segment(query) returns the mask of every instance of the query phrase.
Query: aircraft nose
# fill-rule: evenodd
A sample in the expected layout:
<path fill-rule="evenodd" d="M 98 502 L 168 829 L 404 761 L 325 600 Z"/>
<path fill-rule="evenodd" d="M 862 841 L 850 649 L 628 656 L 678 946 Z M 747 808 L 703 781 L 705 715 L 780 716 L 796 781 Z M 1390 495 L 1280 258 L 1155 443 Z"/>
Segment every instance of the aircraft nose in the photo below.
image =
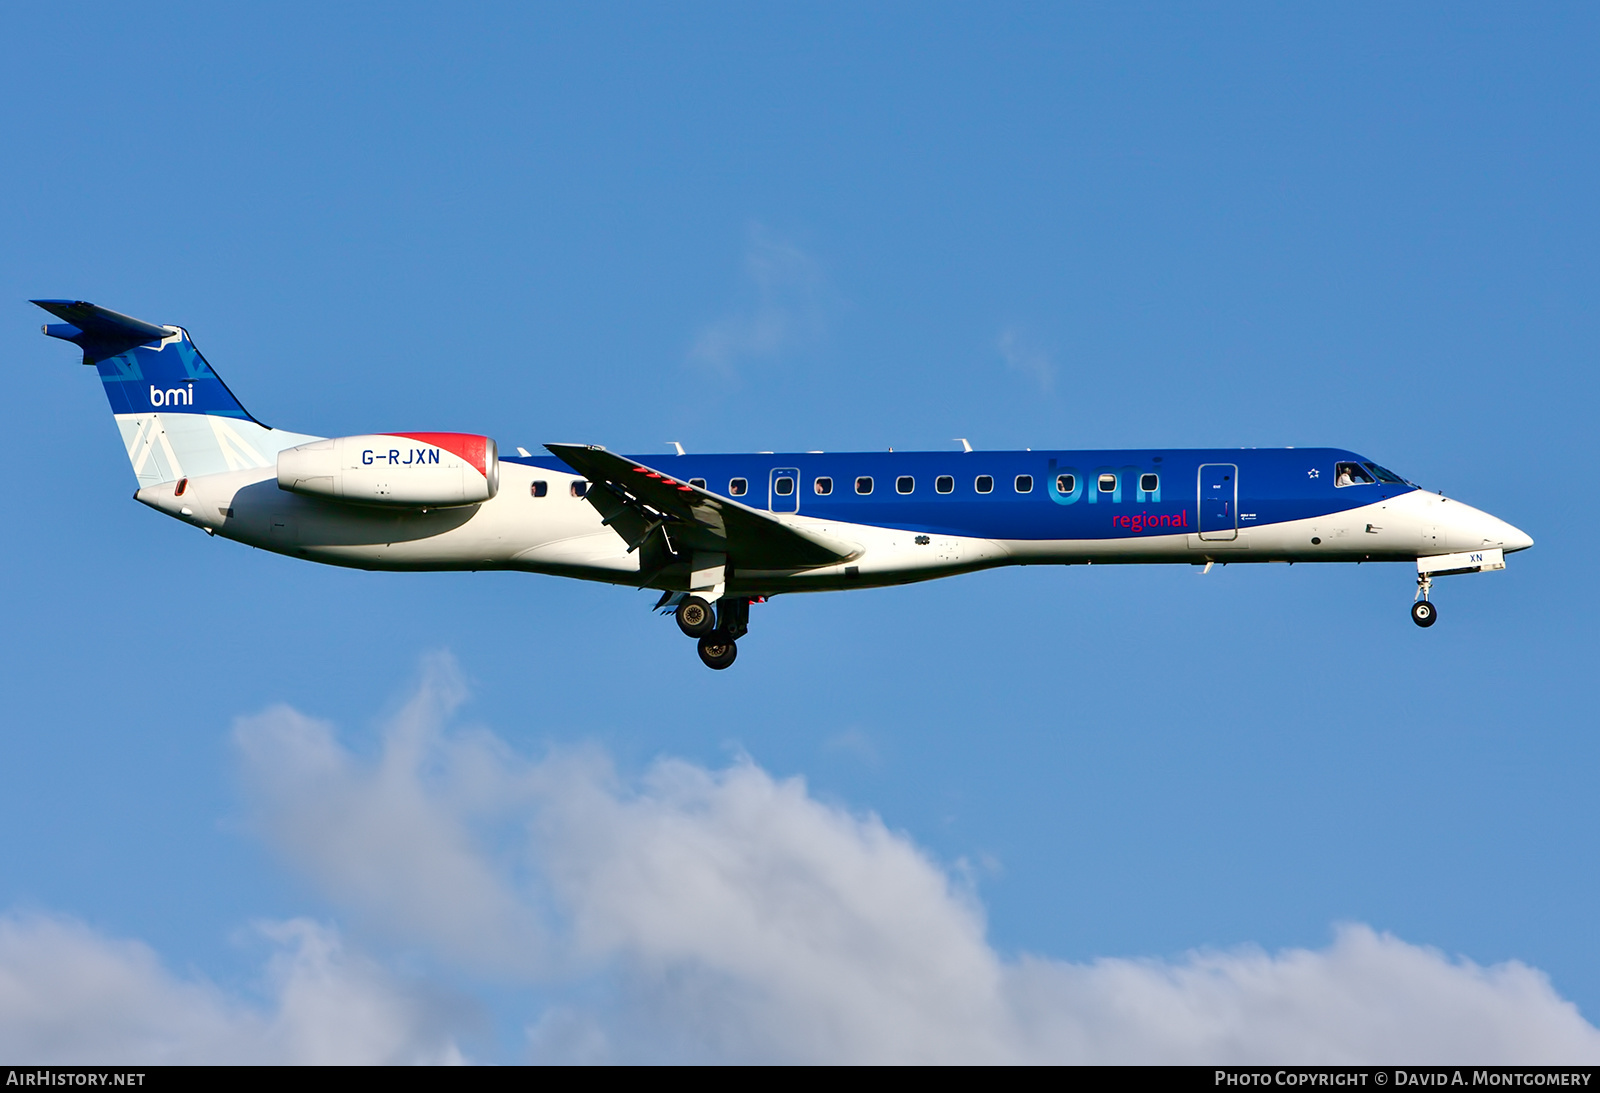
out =
<path fill-rule="evenodd" d="M 1505 521 L 1486 513 L 1479 513 L 1476 519 L 1471 521 L 1475 526 L 1471 531 L 1480 536 L 1484 546 L 1498 546 L 1508 553 L 1532 547 L 1534 541 L 1529 535 Z"/>
<path fill-rule="evenodd" d="M 1505 524 L 1504 549 L 1507 553 L 1528 548 L 1534 544 L 1534 540 L 1523 531 L 1509 524 Z"/>
<path fill-rule="evenodd" d="M 1442 547 L 1447 541 L 1450 550 L 1463 551 L 1491 548 L 1501 548 L 1507 553 L 1525 549 L 1533 545 L 1533 539 L 1523 531 L 1491 514 L 1458 502 L 1448 501 L 1439 512 Z"/>

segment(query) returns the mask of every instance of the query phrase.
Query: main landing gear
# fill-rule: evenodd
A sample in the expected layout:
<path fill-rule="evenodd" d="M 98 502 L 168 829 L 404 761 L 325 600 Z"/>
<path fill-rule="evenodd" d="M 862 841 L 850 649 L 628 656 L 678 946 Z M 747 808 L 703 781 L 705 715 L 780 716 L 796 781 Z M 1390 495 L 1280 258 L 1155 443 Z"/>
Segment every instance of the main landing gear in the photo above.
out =
<path fill-rule="evenodd" d="M 1437 620 L 1438 615 L 1436 607 L 1428 599 L 1431 588 L 1431 577 L 1426 574 L 1419 574 L 1417 581 L 1418 587 L 1410 613 L 1413 620 L 1418 627 L 1431 627 Z"/>
<path fill-rule="evenodd" d="M 714 607 L 700 596 L 688 595 L 679 601 L 674 613 L 675 620 L 685 635 L 697 639 L 697 649 L 702 662 L 714 670 L 722 670 L 732 665 L 737 657 L 737 639 L 748 633 L 748 620 L 751 597 L 721 597 Z"/>
<path fill-rule="evenodd" d="M 694 638 L 701 638 L 709 634 L 715 627 L 715 618 L 712 606 L 699 596 L 689 596 L 680 603 L 675 612 L 675 618 L 684 635 Z"/>
<path fill-rule="evenodd" d="M 712 633 L 700 638 L 698 642 L 698 653 L 704 664 L 715 670 L 722 670 L 732 665 L 737 655 L 737 646 L 735 640 L 716 633 Z"/>

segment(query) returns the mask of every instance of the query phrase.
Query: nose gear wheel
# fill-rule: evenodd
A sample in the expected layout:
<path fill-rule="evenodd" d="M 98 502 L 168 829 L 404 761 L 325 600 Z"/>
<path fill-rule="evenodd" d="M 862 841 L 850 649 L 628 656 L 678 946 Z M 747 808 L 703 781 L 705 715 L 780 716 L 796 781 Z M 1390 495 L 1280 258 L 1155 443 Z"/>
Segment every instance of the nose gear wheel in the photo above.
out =
<path fill-rule="evenodd" d="M 1417 581 L 1417 591 L 1411 610 L 1411 617 L 1417 626 L 1426 628 L 1432 626 L 1437 620 L 1438 615 L 1436 607 L 1429 600 L 1432 582 L 1429 574 L 1419 574 Z"/>

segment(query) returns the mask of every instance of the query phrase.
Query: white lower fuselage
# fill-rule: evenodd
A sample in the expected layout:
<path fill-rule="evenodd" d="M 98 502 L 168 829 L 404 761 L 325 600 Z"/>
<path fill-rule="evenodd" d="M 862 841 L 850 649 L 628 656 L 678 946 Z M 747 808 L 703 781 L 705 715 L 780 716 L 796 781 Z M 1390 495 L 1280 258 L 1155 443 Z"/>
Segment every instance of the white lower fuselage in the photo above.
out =
<path fill-rule="evenodd" d="M 424 510 L 333 502 L 281 490 L 272 469 L 256 468 L 204 475 L 174 482 L 145 486 L 136 495 L 141 502 L 214 534 L 265 550 L 324 563 L 373 570 L 515 570 L 662 589 L 687 588 L 687 566 L 642 574 L 639 559 L 571 487 L 582 478 L 503 461 L 498 496 L 479 504 Z M 856 545 L 860 554 L 845 563 L 801 570 L 766 571 L 730 568 L 728 594 L 762 594 L 900 584 L 1002 565 L 1071 564 L 1413 561 L 1421 557 L 1484 549 L 1517 550 L 1532 543 L 1526 535 L 1495 517 L 1440 495 L 1413 490 L 1379 501 L 1307 519 L 1241 527 L 1230 540 L 1204 539 L 1192 532 L 1089 539 L 1015 539 L 937 534 L 787 514 L 779 519 Z M 535 478 L 548 483 L 545 497 L 530 495 Z"/>

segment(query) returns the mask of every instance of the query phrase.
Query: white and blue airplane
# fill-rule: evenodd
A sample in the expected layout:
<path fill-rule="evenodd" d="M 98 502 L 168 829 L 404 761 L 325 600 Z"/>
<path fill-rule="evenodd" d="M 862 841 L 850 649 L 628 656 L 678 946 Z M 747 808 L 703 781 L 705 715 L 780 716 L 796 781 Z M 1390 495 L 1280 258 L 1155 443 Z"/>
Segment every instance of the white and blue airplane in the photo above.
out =
<path fill-rule="evenodd" d="M 57 318 L 43 333 L 75 343 L 100 375 L 139 484 L 135 499 L 206 532 L 284 555 L 368 570 L 517 570 L 655 589 L 710 668 L 728 668 L 747 629 L 750 604 L 777 594 L 895 585 L 1006 565 L 1143 563 L 1404 562 L 1417 566 L 1411 618 L 1425 628 L 1438 618 L 1429 593 L 1436 576 L 1504 569 L 1504 555 L 1533 545 L 1529 535 L 1492 515 L 1419 487 L 1356 453 L 1334 448 L 973 451 L 840 453 L 766 453 L 627 458 L 591 444 L 548 444 L 548 455 L 501 455 L 489 436 L 443 432 L 405 432 L 324 438 L 270 428 L 249 415 L 180 327 L 154 325 L 78 300 L 34 300 Z"/>

